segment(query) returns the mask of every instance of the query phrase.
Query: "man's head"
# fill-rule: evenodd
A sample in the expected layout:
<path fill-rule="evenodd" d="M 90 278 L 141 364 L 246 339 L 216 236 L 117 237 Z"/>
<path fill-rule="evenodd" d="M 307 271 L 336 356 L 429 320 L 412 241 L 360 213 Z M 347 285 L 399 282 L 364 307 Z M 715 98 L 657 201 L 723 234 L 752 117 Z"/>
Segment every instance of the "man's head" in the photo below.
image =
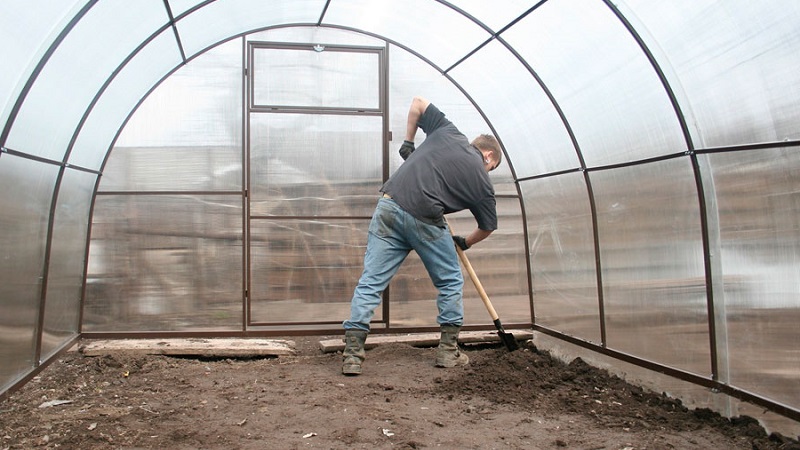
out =
<path fill-rule="evenodd" d="M 471 144 L 480 150 L 480 151 L 484 156 L 484 162 L 488 171 L 491 171 L 498 167 L 502 160 L 502 153 L 499 142 L 497 140 L 494 136 L 487 134 L 481 134 L 473 140 Z"/>

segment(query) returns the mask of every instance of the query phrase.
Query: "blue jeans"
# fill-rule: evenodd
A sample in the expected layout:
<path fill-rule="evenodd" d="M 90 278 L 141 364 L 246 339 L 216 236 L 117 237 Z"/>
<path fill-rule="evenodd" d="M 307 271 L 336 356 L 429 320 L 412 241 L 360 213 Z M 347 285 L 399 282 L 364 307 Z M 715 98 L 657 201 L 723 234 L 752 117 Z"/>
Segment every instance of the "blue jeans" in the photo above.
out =
<path fill-rule="evenodd" d="M 462 290 L 464 281 L 453 241 L 448 229 L 442 228 L 419 221 L 400 207 L 392 199 L 380 198 L 370 223 L 363 271 L 351 301 L 351 315 L 349 320 L 343 322 L 343 326 L 346 330 L 351 329 L 369 331 L 371 318 L 382 299 L 382 293 L 398 270 L 411 250 L 416 251 L 423 263 L 434 285 L 438 289 L 437 304 L 438 311 L 437 322 L 441 325 L 450 325 L 461 326 L 463 322 L 463 311 Z"/>

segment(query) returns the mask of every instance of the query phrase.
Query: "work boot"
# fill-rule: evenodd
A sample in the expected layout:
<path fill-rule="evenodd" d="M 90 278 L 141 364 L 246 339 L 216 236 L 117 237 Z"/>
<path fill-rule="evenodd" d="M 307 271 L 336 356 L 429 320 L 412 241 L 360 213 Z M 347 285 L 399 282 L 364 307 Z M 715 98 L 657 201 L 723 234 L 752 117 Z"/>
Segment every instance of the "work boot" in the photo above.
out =
<path fill-rule="evenodd" d="M 442 367 L 447 368 L 466 365 L 470 362 L 467 355 L 461 352 L 457 342 L 461 326 L 442 325 L 440 341 L 436 356 L 436 367 Z"/>
<path fill-rule="evenodd" d="M 342 373 L 345 375 L 359 375 L 362 371 L 361 367 L 362 363 L 365 358 L 365 352 L 364 347 L 368 332 L 359 330 L 346 330 L 345 335 L 345 348 L 343 352 L 343 360 Z"/>

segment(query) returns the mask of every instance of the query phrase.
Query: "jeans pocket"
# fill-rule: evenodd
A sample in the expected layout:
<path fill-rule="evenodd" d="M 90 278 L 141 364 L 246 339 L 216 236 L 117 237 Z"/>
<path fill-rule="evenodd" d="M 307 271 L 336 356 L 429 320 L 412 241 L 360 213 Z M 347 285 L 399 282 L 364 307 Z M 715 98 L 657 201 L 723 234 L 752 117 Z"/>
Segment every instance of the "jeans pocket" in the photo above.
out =
<path fill-rule="evenodd" d="M 415 220 L 416 224 L 417 231 L 418 237 L 421 241 L 431 242 L 442 238 L 443 234 L 446 232 L 446 228 L 442 228 L 435 225 L 428 224 L 419 220 Z"/>
<path fill-rule="evenodd" d="M 378 205 L 373 215 L 369 228 L 369 232 L 379 237 L 386 237 L 392 235 L 395 223 L 395 212 L 391 209 Z"/>

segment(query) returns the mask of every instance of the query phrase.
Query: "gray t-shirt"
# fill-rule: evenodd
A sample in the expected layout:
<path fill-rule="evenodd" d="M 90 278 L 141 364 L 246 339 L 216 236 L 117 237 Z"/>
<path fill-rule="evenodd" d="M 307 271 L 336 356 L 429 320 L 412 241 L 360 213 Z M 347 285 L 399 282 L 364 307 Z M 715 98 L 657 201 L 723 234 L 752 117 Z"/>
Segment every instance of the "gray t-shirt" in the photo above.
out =
<path fill-rule="evenodd" d="M 490 231 L 497 230 L 496 203 L 494 189 L 485 168 L 482 155 L 436 106 L 429 104 L 417 125 L 425 132 L 426 138 L 381 188 L 381 192 L 389 194 L 399 206 L 421 221 L 444 227 L 443 215 L 469 209 L 475 218 L 480 229 Z"/>

